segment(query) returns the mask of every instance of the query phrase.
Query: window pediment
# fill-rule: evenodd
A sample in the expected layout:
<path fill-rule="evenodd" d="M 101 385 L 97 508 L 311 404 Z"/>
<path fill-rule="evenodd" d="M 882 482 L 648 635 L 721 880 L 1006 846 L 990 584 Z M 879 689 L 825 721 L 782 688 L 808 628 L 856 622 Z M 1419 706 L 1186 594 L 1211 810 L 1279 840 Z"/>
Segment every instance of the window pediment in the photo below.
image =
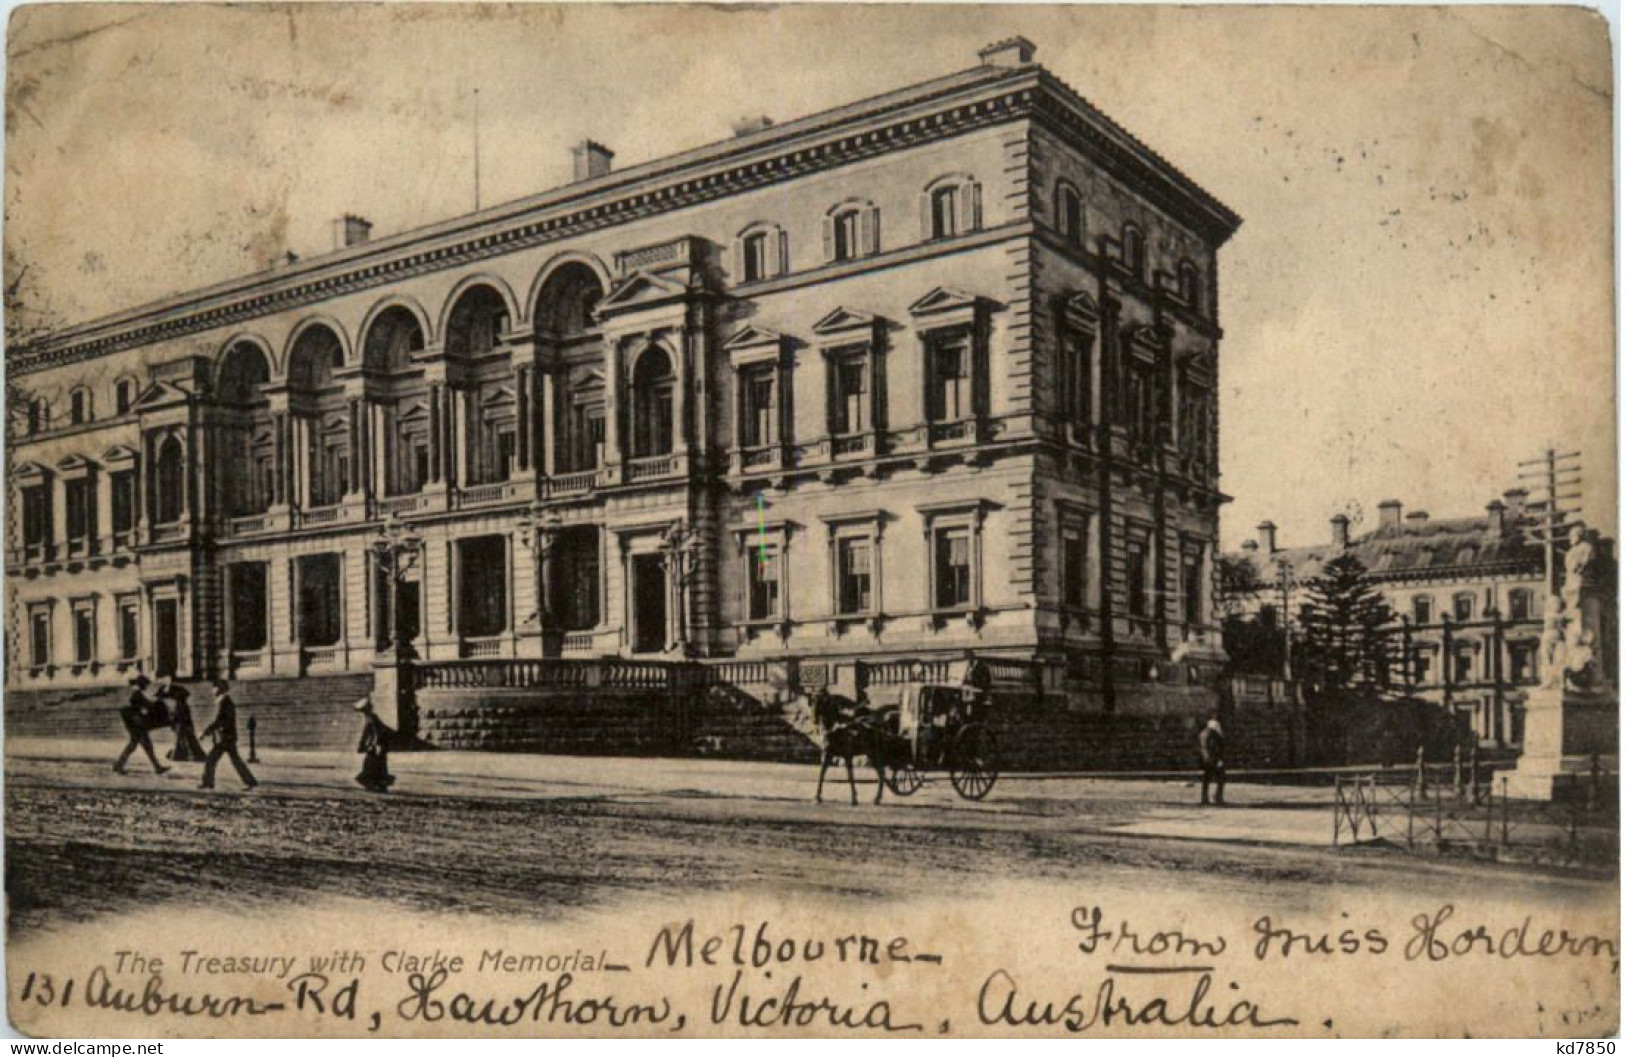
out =
<path fill-rule="evenodd" d="M 784 335 L 774 331 L 754 326 L 748 326 L 725 342 L 723 347 L 736 367 L 749 363 L 778 362 L 788 350 L 789 344 Z"/>
<path fill-rule="evenodd" d="M 49 480 L 52 475 L 52 471 L 41 463 L 30 461 L 21 464 L 13 470 L 11 476 L 22 485 L 34 485 L 41 484 Z"/>
<path fill-rule="evenodd" d="M 597 311 L 601 317 L 646 306 L 665 304 L 685 296 L 689 290 L 684 283 L 644 271 L 639 271 L 615 285 L 609 293 L 598 304 Z"/>
<path fill-rule="evenodd" d="M 99 467 L 96 463 L 79 454 L 69 454 L 58 463 L 58 469 L 61 475 L 65 479 L 79 478 L 95 472 Z"/>
<path fill-rule="evenodd" d="M 812 328 L 813 332 L 819 336 L 852 340 L 864 340 L 871 339 L 880 326 L 881 318 L 875 315 L 843 307 L 837 308 L 819 320 Z"/>
<path fill-rule="evenodd" d="M 110 467 L 132 464 L 138 459 L 138 453 L 133 449 L 123 445 L 115 445 L 107 450 L 102 457 L 103 462 Z"/>

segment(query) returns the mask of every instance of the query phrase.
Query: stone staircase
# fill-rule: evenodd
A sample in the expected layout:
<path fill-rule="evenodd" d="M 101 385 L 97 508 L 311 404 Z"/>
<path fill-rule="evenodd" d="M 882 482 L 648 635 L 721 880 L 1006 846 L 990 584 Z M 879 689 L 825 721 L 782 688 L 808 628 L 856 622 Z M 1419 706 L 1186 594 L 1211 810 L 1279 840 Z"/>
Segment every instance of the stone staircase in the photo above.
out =
<path fill-rule="evenodd" d="M 717 683 L 706 688 L 690 713 L 690 746 L 695 754 L 735 759 L 798 762 L 817 762 L 820 754 L 818 733 L 805 697 L 798 697 L 784 703 L 758 699 L 745 689 L 727 683 Z"/>
<path fill-rule="evenodd" d="M 307 750 L 353 750 L 362 726 L 351 707 L 355 700 L 372 689 L 372 677 L 363 673 L 315 677 L 242 680 L 232 683 L 232 694 L 239 707 L 239 736 L 246 745 L 248 717 L 257 719 L 256 741 L 259 748 Z M 5 731 L 9 737 L 124 740 L 125 733 L 118 711 L 128 699 L 128 687 L 114 687 L 8 691 L 4 696 Z M 206 682 L 188 684 L 195 723 L 200 732 L 213 718 L 212 692 Z M 159 746 L 167 746 L 169 735 L 161 731 L 154 736 Z"/>

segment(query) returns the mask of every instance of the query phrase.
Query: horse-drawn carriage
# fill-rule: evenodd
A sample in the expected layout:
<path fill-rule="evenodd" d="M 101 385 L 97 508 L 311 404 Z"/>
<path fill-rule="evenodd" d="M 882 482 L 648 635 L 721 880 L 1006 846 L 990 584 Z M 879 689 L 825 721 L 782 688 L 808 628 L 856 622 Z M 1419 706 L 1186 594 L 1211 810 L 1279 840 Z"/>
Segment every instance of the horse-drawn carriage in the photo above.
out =
<path fill-rule="evenodd" d="M 898 705 L 871 711 L 853 705 L 850 713 L 837 715 L 840 699 L 825 696 L 824 715 L 819 716 L 819 725 L 825 732 L 825 752 L 819 780 L 820 799 L 825 771 L 834 757 L 845 757 L 850 781 L 852 755 L 868 755 L 879 780 L 897 796 L 910 796 L 926 782 L 926 772 L 946 770 L 953 787 L 962 798 L 979 801 L 988 795 L 999 777 L 999 763 L 996 739 L 980 714 L 988 707 L 986 694 L 968 687 L 930 684 L 903 685 Z"/>

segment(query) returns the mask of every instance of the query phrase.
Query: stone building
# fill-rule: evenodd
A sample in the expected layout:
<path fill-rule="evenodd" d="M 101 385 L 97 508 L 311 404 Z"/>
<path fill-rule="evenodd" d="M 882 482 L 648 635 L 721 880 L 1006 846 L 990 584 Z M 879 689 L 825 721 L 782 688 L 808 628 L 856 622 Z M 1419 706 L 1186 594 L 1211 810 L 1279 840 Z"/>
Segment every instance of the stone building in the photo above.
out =
<path fill-rule="evenodd" d="M 1239 218 L 1033 60 L 1033 44 L 1017 37 L 985 48 L 973 68 L 796 121 L 745 123 L 728 140 L 619 171 L 601 144 L 580 144 L 570 185 L 399 235 L 376 237 L 358 216 L 338 222 L 340 248 L 70 328 L 8 353 L 10 375 L 27 400 L 12 418 L 6 685 L 29 690 L 119 683 L 134 671 L 251 679 L 369 672 L 398 627 L 421 663 L 554 657 L 699 660 L 749 682 L 771 667 L 833 682 L 854 660 L 939 663 L 973 648 L 1028 667 L 1075 708 L 1116 708 L 1161 688 L 1202 684 L 1222 660 L 1209 597 L 1218 512 L 1218 254 Z M 385 528 L 421 543 L 395 590 L 376 546 Z"/>
<path fill-rule="evenodd" d="M 1254 565 L 1260 589 L 1244 601 L 1241 608 L 1278 620 L 1283 600 L 1294 621 L 1307 597 L 1303 586 L 1319 574 L 1325 561 L 1350 552 L 1368 569 L 1369 579 L 1401 620 L 1393 635 L 1411 644 L 1410 690 L 1419 698 L 1447 706 L 1486 748 L 1514 746 L 1522 742 L 1522 705 L 1540 677 L 1540 645 L 1546 591 L 1543 547 L 1529 536 L 1540 516 L 1523 489 L 1515 489 L 1488 504 L 1483 517 L 1435 519 L 1424 510 L 1405 512 L 1402 503 L 1392 499 L 1379 504 L 1379 523 L 1371 532 L 1351 537 L 1348 517 L 1333 516 L 1325 543 L 1287 548 L 1277 546 L 1277 526 L 1267 520 L 1233 557 Z"/>

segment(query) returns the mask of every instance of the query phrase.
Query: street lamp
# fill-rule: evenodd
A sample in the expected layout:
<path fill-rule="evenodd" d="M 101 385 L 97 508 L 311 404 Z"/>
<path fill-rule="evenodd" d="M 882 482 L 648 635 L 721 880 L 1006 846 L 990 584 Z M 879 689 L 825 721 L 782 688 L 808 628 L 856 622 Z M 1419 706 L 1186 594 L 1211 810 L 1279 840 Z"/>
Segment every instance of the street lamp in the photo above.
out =
<path fill-rule="evenodd" d="M 551 597 L 548 557 L 558 542 L 563 520 L 555 509 L 544 509 L 539 503 L 531 506 L 524 512 L 516 526 L 519 542 L 531 551 L 535 573 L 535 610 L 526 620 L 545 630 L 550 621 L 549 605 Z"/>
<path fill-rule="evenodd" d="M 387 575 L 390 590 L 389 603 L 389 645 L 397 661 L 405 656 L 408 646 L 401 632 L 400 589 L 406 575 L 417 565 L 423 545 L 423 538 L 401 523 L 396 515 L 390 514 L 382 524 L 370 548 L 380 568 Z"/>
<path fill-rule="evenodd" d="M 660 545 L 666 567 L 675 577 L 678 639 L 681 648 L 686 655 L 691 649 L 687 629 L 686 588 L 697 572 L 704 542 L 686 521 L 676 519 L 664 530 Z"/>

